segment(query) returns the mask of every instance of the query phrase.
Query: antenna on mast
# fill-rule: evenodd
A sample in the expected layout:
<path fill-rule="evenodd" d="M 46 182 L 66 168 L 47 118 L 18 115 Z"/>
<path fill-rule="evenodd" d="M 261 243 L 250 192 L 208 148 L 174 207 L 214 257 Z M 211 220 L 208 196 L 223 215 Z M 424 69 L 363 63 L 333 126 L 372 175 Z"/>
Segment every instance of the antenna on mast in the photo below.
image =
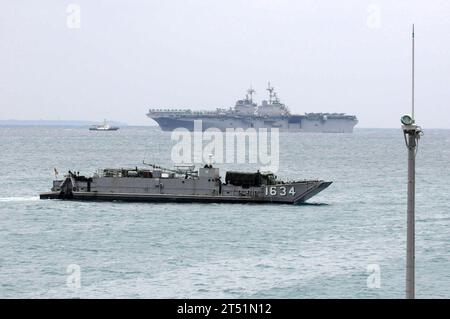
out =
<path fill-rule="evenodd" d="M 271 85 L 269 81 L 268 84 L 268 88 L 265 90 L 269 91 L 269 104 L 273 103 L 272 102 L 274 87 L 271 87 Z"/>
<path fill-rule="evenodd" d="M 415 118 L 414 111 L 415 111 L 414 98 L 415 98 L 414 94 L 414 90 L 415 82 L 414 84 L 415 76 L 415 72 L 414 68 L 415 64 L 414 57 L 415 53 L 414 32 L 414 23 L 412 26 L 412 111 L 411 115 L 414 122 Z"/>
<path fill-rule="evenodd" d="M 209 158 L 208 164 L 211 169 L 212 166 L 212 162 L 213 154 L 210 153 L 208 156 Z"/>
<path fill-rule="evenodd" d="M 249 102 L 253 102 L 253 95 L 256 91 L 254 90 L 252 86 L 251 85 L 247 92 L 248 94 L 247 93 L 247 99 L 251 101 Z M 250 98 L 248 98 L 249 95 Z"/>

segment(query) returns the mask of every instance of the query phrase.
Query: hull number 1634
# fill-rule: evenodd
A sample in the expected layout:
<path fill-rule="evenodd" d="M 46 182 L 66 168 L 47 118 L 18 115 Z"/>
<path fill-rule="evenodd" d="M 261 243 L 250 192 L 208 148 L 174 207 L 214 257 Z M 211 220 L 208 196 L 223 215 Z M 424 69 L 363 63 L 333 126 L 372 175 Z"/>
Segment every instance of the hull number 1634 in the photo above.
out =
<path fill-rule="evenodd" d="M 265 188 L 265 195 L 268 196 L 285 196 L 289 195 L 291 196 L 295 196 L 295 188 L 294 186 L 288 187 L 283 186 L 279 187 L 274 186 L 270 186 Z"/>

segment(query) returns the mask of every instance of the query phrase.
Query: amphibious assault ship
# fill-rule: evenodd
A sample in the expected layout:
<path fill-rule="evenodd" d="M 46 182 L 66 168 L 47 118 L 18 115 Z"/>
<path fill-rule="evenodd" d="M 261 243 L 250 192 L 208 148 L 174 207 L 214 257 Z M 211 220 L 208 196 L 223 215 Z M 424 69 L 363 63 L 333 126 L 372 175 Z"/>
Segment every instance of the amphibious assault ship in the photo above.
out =
<path fill-rule="evenodd" d="M 225 182 L 221 180 L 219 169 L 208 164 L 197 170 L 192 166 L 177 167 L 170 169 L 147 163 L 151 168 L 110 169 L 108 168 L 95 172 L 91 178 L 69 171 L 62 179 L 55 179 L 50 192 L 40 194 L 41 199 L 93 200 L 98 201 L 103 200 L 110 201 L 115 200 L 126 201 L 161 202 L 195 202 L 218 203 L 271 203 L 298 204 L 302 203 L 328 187 L 332 183 L 319 180 L 281 181 L 272 173 L 268 172 L 264 173 L 258 171 L 253 173 L 226 171 Z"/>
<path fill-rule="evenodd" d="M 281 102 L 270 83 L 267 89 L 269 93 L 269 99 L 262 101 L 261 105 L 257 105 L 253 100 L 253 95 L 255 92 L 251 87 L 247 92 L 245 98 L 237 101 L 234 107 L 228 109 L 218 108 L 214 111 L 195 111 L 188 109 L 150 109 L 146 116 L 156 121 L 162 130 L 167 131 L 171 131 L 178 128 L 185 128 L 191 131 L 196 130 L 194 123 L 201 123 L 201 130 L 206 130 L 210 128 L 215 128 L 225 132 L 227 128 L 239 128 L 246 129 L 253 128 L 257 129 L 262 128 L 278 128 L 280 132 L 312 132 L 335 133 L 352 133 L 354 127 L 358 122 L 356 116 L 343 113 L 306 113 L 302 115 L 291 114 L 287 106 Z"/>

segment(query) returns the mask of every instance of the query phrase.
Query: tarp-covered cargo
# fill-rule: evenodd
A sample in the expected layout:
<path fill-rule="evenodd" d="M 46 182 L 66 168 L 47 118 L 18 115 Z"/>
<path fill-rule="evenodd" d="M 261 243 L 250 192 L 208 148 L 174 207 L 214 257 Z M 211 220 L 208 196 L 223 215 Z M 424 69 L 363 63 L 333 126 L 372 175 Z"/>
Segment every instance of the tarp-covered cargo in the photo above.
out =
<path fill-rule="evenodd" d="M 257 186 L 255 187 L 261 186 L 263 178 L 263 175 L 259 172 L 253 173 L 233 172 L 231 171 L 226 173 L 226 176 L 225 180 L 226 184 L 229 184 L 237 186 L 248 187 Z"/>

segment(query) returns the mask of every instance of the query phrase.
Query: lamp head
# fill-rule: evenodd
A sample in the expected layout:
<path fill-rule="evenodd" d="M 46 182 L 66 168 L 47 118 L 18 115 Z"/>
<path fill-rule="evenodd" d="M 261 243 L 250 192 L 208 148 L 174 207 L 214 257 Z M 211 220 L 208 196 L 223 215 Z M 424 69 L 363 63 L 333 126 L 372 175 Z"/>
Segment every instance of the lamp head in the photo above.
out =
<path fill-rule="evenodd" d="M 415 121 L 414 120 L 410 115 L 406 114 L 401 117 L 401 122 L 402 124 L 407 126 L 412 125 L 413 125 Z"/>

